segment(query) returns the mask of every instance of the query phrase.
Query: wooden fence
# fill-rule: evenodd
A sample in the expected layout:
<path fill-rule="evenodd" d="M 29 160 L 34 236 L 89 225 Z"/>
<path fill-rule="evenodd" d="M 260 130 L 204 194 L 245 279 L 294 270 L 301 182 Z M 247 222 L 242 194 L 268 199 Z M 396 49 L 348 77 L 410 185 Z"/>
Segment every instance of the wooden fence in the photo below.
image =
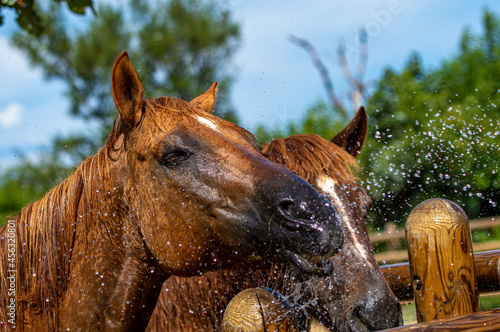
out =
<path fill-rule="evenodd" d="M 500 291 L 500 250 L 498 250 L 474 253 L 475 269 L 479 292 L 483 294 L 488 293 L 496 292 Z M 386 265 L 381 265 L 382 271 L 389 285 L 400 301 L 409 301 L 413 300 L 413 295 L 411 281 L 412 280 L 409 262 L 401 263 Z"/>
<path fill-rule="evenodd" d="M 406 249 L 402 250 L 403 245 L 402 245 L 405 240 L 405 230 L 398 228 L 396 224 L 392 222 L 390 222 L 385 225 L 384 231 L 370 234 L 370 240 L 374 245 L 383 243 L 387 244 L 388 251 L 376 253 L 375 258 L 379 264 L 388 264 L 408 261 L 408 254 Z M 500 227 L 500 216 L 492 217 L 472 220 L 469 223 L 472 232 L 476 231 L 490 229 L 496 227 Z M 500 241 L 497 240 L 485 242 L 473 243 L 474 252 L 480 252 L 500 249 Z"/>
<path fill-rule="evenodd" d="M 402 301 L 414 299 L 418 323 L 385 331 L 500 331 L 500 308 L 480 313 L 479 294 L 500 291 L 500 250 L 485 252 L 473 253 L 471 233 L 471 229 L 483 229 L 498 226 L 498 217 L 469 223 L 462 209 L 452 202 L 440 199 L 431 199 L 420 204 L 410 214 L 403 232 L 395 230 L 392 237 L 385 235 L 387 240 L 401 239 L 400 233 L 406 233 L 409 263 L 404 263 L 381 266 L 384 276 L 397 297 Z M 379 234 L 379 239 L 384 237 Z"/>
<path fill-rule="evenodd" d="M 400 332 L 404 331 L 409 332 L 416 332 L 420 331 L 431 332 L 455 331 L 458 332 L 471 331 L 475 332 L 492 331 L 500 331 L 500 308 L 492 310 L 474 313 L 466 315 L 444 319 L 426 322 L 385 330 L 383 331 Z"/>

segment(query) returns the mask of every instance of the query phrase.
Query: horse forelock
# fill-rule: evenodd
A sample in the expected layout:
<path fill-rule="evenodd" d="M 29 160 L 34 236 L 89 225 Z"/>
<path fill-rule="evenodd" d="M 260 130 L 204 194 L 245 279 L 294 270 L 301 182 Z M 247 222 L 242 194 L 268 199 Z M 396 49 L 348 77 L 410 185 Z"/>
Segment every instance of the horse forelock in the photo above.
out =
<path fill-rule="evenodd" d="M 267 144 L 262 146 L 261 151 L 263 155 L 271 161 L 278 163 L 283 165 L 301 177 L 308 182 L 314 185 L 321 177 L 326 175 L 331 177 L 341 184 L 348 184 L 353 185 L 357 179 L 353 172 L 358 166 L 354 157 L 338 146 L 319 136 L 314 134 L 299 134 L 284 138 L 278 138 Z"/>
<path fill-rule="evenodd" d="M 136 129 L 157 130 L 164 132 L 168 132 L 172 128 L 174 123 L 178 122 L 182 118 L 187 118 L 188 120 L 197 116 L 205 116 L 207 113 L 191 105 L 185 101 L 177 98 L 169 97 L 161 97 L 159 98 L 148 99 L 143 101 L 143 113 Z M 113 161 L 123 150 L 124 135 L 129 133 L 132 128 L 129 128 L 127 124 L 123 122 L 122 118 L 119 113 L 115 120 L 112 131 L 108 137 L 105 146 L 108 155 Z M 152 122 L 153 126 L 142 126 L 145 119 Z M 146 134 L 141 131 L 139 135 L 146 137 L 151 137 L 151 133 Z"/>
<path fill-rule="evenodd" d="M 189 120 L 193 120 L 199 117 L 205 118 L 210 115 L 206 112 L 198 108 L 193 106 L 187 102 L 178 98 L 170 97 L 160 97 L 160 98 L 145 100 L 145 116 L 148 116 L 155 124 L 159 128 L 164 131 L 168 131 L 171 126 L 182 118 L 186 118 Z"/>
<path fill-rule="evenodd" d="M 231 144 L 238 143 L 250 143 L 251 146 L 258 151 L 258 145 L 254 135 L 233 123 L 207 112 L 200 108 L 180 99 L 171 97 L 160 97 L 162 98 L 144 100 L 144 113 L 140 125 L 138 136 L 145 138 L 137 146 L 139 150 L 147 150 L 154 141 L 149 139 L 159 133 L 169 133 L 175 128 L 178 123 L 183 123 L 187 131 L 192 130 L 197 133 L 203 132 L 213 138 L 218 137 L 217 139 L 224 137 L 232 142 Z M 212 136 L 216 131 L 218 134 Z"/>

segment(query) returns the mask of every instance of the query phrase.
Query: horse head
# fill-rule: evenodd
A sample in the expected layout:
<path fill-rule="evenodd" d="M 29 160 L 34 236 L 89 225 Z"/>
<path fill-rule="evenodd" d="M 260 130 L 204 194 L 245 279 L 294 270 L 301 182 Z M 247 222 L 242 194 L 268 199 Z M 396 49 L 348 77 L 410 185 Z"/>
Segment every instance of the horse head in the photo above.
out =
<path fill-rule="evenodd" d="M 144 100 L 142 84 L 126 53 L 122 53 L 115 62 L 112 72 L 112 92 L 120 117 L 118 126 L 110 138 L 114 155 L 124 161 L 120 176 L 131 219 L 138 228 L 147 249 L 160 267 L 169 275 L 189 276 L 216 269 L 263 264 L 268 258 L 290 262 L 302 274 L 312 275 L 332 269 L 318 264 L 339 250 L 343 241 L 343 232 L 331 203 L 300 178 L 282 166 L 269 161 L 261 155 L 255 137 L 247 131 L 210 113 L 214 106 L 216 97 L 216 83 L 205 93 L 190 102 L 168 97 Z"/>
<path fill-rule="evenodd" d="M 331 276 L 311 279 L 303 285 L 309 299 L 314 298 L 314 305 L 307 307 L 328 326 L 334 326 L 335 330 L 348 331 L 374 331 L 402 325 L 401 306 L 387 284 L 373 254 L 373 248 L 369 238 L 366 226 L 366 217 L 371 201 L 365 189 L 355 183 L 355 178 L 350 170 L 355 164 L 355 159 L 363 148 L 368 126 L 366 112 L 362 106 L 352 121 L 330 141 L 315 135 L 295 135 L 282 139 L 277 139 L 262 147 L 262 152 L 268 159 L 282 164 L 306 180 L 331 201 L 343 226 L 345 238 L 344 244 L 339 253 L 331 258 L 333 264 L 336 268 Z"/>

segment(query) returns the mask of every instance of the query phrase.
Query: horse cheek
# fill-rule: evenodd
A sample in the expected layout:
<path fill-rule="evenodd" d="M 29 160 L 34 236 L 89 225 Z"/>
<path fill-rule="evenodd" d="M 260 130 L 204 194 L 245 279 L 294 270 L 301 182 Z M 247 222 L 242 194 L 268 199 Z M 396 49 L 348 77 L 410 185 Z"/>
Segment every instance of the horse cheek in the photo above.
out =
<path fill-rule="evenodd" d="M 155 259 L 160 265 L 169 267 L 167 271 L 170 274 L 190 276 L 206 269 L 206 264 L 201 266 L 199 262 L 207 260 L 208 253 L 212 251 L 205 248 L 211 248 L 211 243 L 209 239 L 211 233 L 204 223 L 199 222 L 205 218 L 193 214 L 193 202 L 185 201 L 180 204 L 176 204 L 175 209 L 172 209 L 171 200 L 177 200 L 178 192 L 165 191 L 160 198 L 154 196 L 160 195 L 153 195 L 148 199 L 156 204 L 149 209 L 150 219 L 146 216 L 143 217 L 141 228 L 146 245 Z"/>

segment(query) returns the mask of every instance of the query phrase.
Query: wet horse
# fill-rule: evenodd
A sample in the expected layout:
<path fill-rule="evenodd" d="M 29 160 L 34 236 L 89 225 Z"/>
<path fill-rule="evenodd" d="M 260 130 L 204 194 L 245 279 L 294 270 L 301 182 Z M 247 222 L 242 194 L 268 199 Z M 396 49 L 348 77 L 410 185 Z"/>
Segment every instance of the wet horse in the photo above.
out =
<path fill-rule="evenodd" d="M 111 82 L 113 98 L 120 115 L 103 148 L 83 162 L 69 177 L 39 200 L 24 208 L 16 218 L 0 230 L 0 302 L 0 326 L 5 329 L 40 331 L 139 331 L 145 329 L 165 280 L 171 275 L 186 276 L 198 275 L 211 270 L 259 265 L 270 260 L 289 262 L 302 274 L 326 273 L 331 267 L 322 268 L 322 262 L 339 249 L 343 241 L 342 229 L 329 202 L 302 179 L 278 164 L 271 163 L 261 155 L 254 136 L 241 128 L 210 114 L 215 100 L 215 85 L 204 94 L 189 102 L 167 97 L 144 100 L 142 84 L 125 51 L 113 64 Z"/>
<path fill-rule="evenodd" d="M 330 141 L 315 135 L 296 135 L 282 139 L 277 139 L 262 146 L 261 151 L 269 160 L 282 164 L 309 182 L 333 203 L 344 228 L 345 241 L 341 251 L 332 258 L 334 267 L 333 274 L 327 277 L 314 278 L 306 283 L 296 283 L 284 280 L 281 269 L 255 270 L 225 270 L 209 273 L 201 277 L 189 278 L 170 278 L 165 284 L 149 326 L 148 331 L 222 331 L 222 321 L 223 313 L 229 301 L 239 292 L 247 288 L 263 286 L 277 289 L 286 296 L 294 298 L 314 316 L 320 319 L 324 325 L 338 331 L 356 331 L 379 330 L 402 325 L 401 307 L 385 280 L 373 254 L 373 248 L 369 239 L 365 222 L 367 210 L 371 201 L 364 189 L 355 183 L 355 177 L 350 169 L 356 165 L 355 158 L 362 150 L 367 132 L 367 119 L 365 111 L 362 107 L 349 125 Z"/>

